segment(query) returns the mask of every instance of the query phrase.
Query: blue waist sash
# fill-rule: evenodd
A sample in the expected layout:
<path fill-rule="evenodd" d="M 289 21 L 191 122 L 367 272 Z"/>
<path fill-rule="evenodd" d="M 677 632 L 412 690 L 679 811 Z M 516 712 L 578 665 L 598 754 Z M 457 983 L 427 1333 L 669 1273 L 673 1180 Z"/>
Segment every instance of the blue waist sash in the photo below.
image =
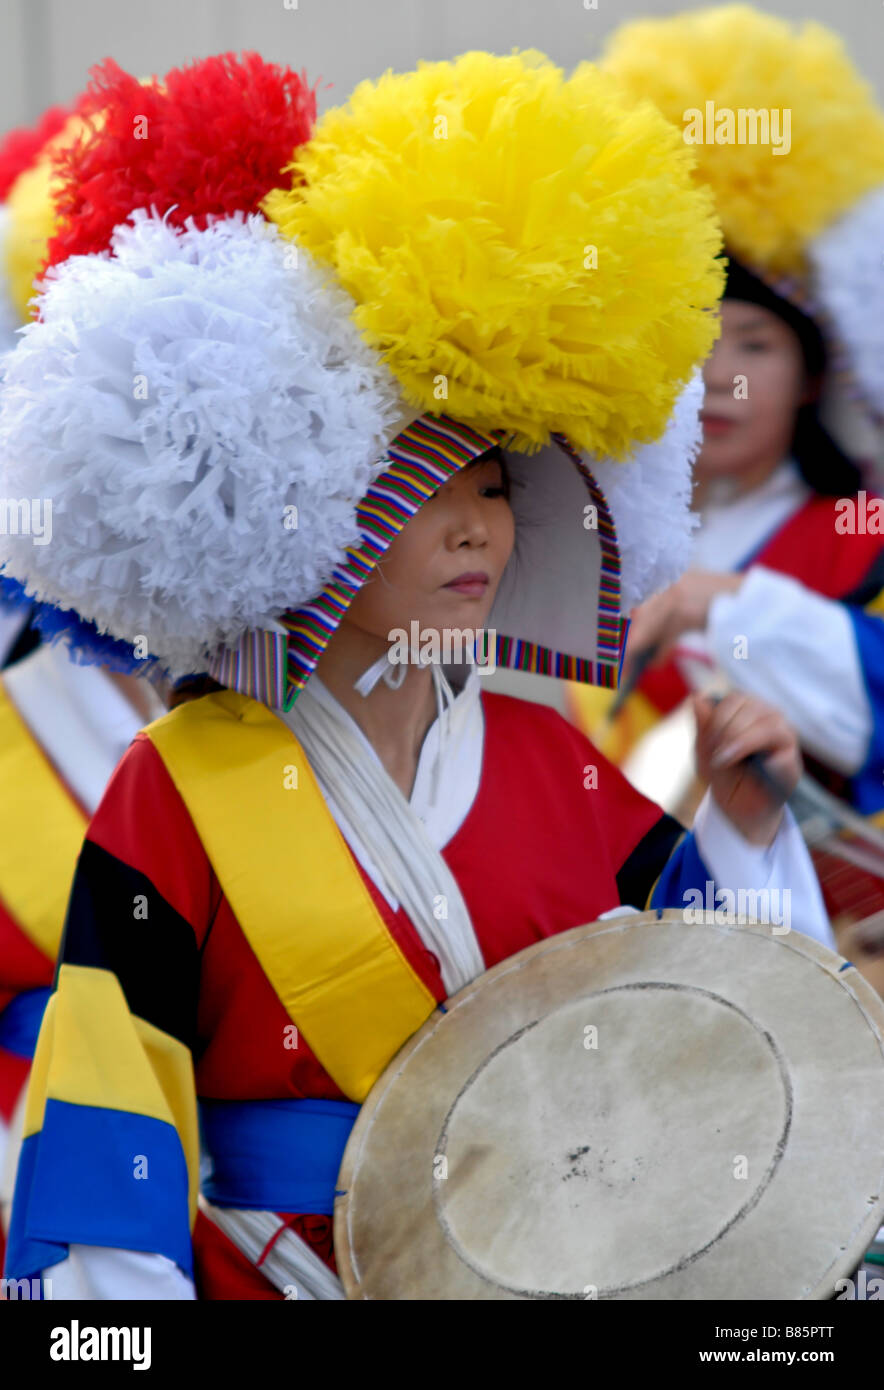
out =
<path fill-rule="evenodd" d="M 205 1198 L 217 1205 L 291 1213 L 332 1214 L 337 1177 L 346 1144 L 360 1107 L 357 1103 L 315 1099 L 235 1102 L 200 1100 L 200 1116 L 203 1147 L 211 1161 L 211 1174 L 201 1182 Z"/>
<path fill-rule="evenodd" d="M 47 986 L 26 991 L 15 996 L 0 1014 L 0 1047 L 16 1055 L 31 1059 L 34 1053 L 45 1008 L 52 991 Z"/>

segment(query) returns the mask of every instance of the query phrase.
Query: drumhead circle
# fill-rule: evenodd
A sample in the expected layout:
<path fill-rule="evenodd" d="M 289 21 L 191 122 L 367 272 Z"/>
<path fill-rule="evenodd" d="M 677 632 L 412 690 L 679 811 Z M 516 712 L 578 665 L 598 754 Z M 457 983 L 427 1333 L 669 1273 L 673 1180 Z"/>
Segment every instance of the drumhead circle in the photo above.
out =
<path fill-rule="evenodd" d="M 342 1163 L 335 1210 L 336 1261 L 349 1297 L 389 1299 L 828 1298 L 837 1279 L 853 1271 L 874 1236 L 884 1213 L 884 1003 L 850 965 L 798 932 L 775 936 L 769 927 L 688 921 L 671 911 L 604 920 L 545 940 L 487 972 L 437 1010 L 387 1067 L 360 1112 Z"/>

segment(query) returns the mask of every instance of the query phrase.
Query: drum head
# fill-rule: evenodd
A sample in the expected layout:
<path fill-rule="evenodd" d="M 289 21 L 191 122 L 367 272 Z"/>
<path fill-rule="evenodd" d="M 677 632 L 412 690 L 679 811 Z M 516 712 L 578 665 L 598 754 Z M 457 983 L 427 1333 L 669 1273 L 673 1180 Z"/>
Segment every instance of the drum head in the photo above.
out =
<path fill-rule="evenodd" d="M 776 937 L 769 927 L 694 922 L 672 912 L 604 920 L 547 939 L 498 965 L 446 1002 L 398 1054 L 375 1085 L 360 1113 L 345 1151 L 335 1209 L 335 1245 L 339 1270 L 349 1297 L 383 1299 L 824 1299 L 857 1267 L 884 1214 L 884 1003 L 851 965 L 795 931 Z"/>

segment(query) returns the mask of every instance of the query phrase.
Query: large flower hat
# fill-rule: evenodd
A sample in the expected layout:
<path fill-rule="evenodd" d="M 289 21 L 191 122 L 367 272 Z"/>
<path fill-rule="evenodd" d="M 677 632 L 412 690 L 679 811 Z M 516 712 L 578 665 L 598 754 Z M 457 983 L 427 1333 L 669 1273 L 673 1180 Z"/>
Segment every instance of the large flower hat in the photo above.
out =
<path fill-rule="evenodd" d="M 78 616 L 67 636 L 76 645 L 88 625 L 94 654 L 110 640 L 176 677 L 204 670 L 277 706 L 292 703 L 357 591 L 376 569 L 392 539 L 447 477 L 498 443 L 524 486 L 516 490 L 518 563 L 505 573 L 493 614 L 499 662 L 610 685 L 616 683 L 625 611 L 645 592 L 673 579 L 685 562 L 691 461 L 699 444 L 697 368 L 715 338 L 721 243 L 709 193 L 693 181 L 691 152 L 652 105 L 626 100 L 597 72 L 570 81 L 540 53 L 477 53 L 359 86 L 347 106 L 329 111 L 312 131 L 313 94 L 302 80 L 253 56 L 211 58 L 144 85 L 108 63 L 96 75 L 84 133 L 53 162 L 56 226 L 39 278 L 36 315 L 10 359 L 0 398 L 0 491 L 52 501 L 52 542 L 35 546 L 27 534 L 0 536 L 0 560 L 31 596 Z"/>
<path fill-rule="evenodd" d="M 713 192 L 728 251 L 748 269 L 816 319 L 834 345 L 846 350 L 849 366 L 872 412 L 884 418 L 884 114 L 835 33 L 814 22 L 794 24 L 741 3 L 694 10 L 670 18 L 627 23 L 611 37 L 602 64 L 628 98 L 647 97 L 690 138 L 697 158 L 697 176 Z"/>

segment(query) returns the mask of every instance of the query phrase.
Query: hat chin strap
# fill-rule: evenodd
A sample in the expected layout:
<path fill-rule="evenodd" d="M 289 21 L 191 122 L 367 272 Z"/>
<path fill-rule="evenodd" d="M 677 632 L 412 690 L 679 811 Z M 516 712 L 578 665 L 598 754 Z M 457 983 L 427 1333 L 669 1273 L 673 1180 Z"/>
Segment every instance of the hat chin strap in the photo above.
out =
<path fill-rule="evenodd" d="M 389 661 L 389 655 L 385 651 L 359 678 L 354 684 L 354 689 L 365 698 L 369 695 L 382 678 L 391 690 L 401 688 L 407 674 L 407 664 L 403 663 L 398 666 Z"/>
<path fill-rule="evenodd" d="M 415 656 L 416 664 L 423 667 L 430 664 L 436 702 L 437 717 L 439 724 L 439 744 L 432 777 L 431 805 L 437 805 L 443 762 L 448 750 L 450 727 L 450 709 L 456 697 L 450 683 L 438 663 L 428 663 Z M 393 691 L 402 687 L 408 671 L 408 663 L 390 664 L 388 653 L 384 653 L 354 683 L 354 689 L 365 699 L 382 679 Z"/>

